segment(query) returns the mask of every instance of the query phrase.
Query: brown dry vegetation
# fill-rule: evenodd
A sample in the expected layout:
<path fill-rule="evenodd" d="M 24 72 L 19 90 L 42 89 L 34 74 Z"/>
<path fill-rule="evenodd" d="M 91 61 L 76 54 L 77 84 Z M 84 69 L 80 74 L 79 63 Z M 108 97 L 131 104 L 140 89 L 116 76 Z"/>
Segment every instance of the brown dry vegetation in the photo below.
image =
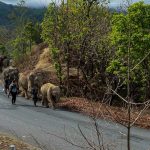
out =
<path fill-rule="evenodd" d="M 9 135 L 0 134 L 0 150 L 8 150 L 10 145 L 15 145 L 17 150 L 41 150 L 38 148 L 36 148 L 30 145 L 25 143 L 22 141 L 18 140 L 14 138 Z"/>
<path fill-rule="evenodd" d="M 119 122 L 120 123 L 124 123 L 128 122 L 127 114 L 127 110 L 126 110 L 123 108 L 115 107 L 106 105 L 99 102 L 92 102 L 84 98 L 72 97 L 74 98 L 63 98 L 61 102 L 58 105 L 58 107 L 63 108 L 68 110 L 82 113 L 87 115 L 96 117 L 98 118 L 110 120 Z M 135 123 L 135 125 L 139 127 L 150 129 L 150 115 L 149 111 L 146 111 Z M 131 123 L 137 117 L 139 113 L 139 109 L 138 108 L 134 108 L 136 109 L 133 109 L 131 119 Z"/>
<path fill-rule="evenodd" d="M 43 44 L 41 44 L 34 46 L 33 47 L 32 52 L 29 54 L 25 56 L 23 56 L 25 57 L 21 59 L 24 60 L 20 63 L 19 63 L 16 65 L 20 71 L 21 72 L 28 72 L 34 69 L 35 69 L 35 65 L 38 63 L 41 52 L 42 54 L 45 47 L 46 49 L 47 45 L 46 45 L 42 43 Z"/>

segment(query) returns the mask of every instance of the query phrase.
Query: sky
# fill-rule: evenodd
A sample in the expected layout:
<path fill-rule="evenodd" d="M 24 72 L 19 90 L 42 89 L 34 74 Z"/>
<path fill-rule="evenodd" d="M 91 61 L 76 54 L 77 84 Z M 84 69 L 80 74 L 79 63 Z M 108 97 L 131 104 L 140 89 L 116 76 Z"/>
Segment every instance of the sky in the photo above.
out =
<path fill-rule="evenodd" d="M 26 5 L 28 6 L 37 7 L 41 7 L 46 6 L 51 2 L 53 1 L 51 0 L 26 0 Z M 110 2 L 110 6 L 112 7 L 116 7 L 120 6 L 123 2 L 124 1 L 126 0 L 109 0 Z M 20 0 L 0 0 L 2 2 L 9 4 L 15 4 L 13 5 L 18 4 L 16 3 Z M 150 3 L 150 0 L 144 0 L 144 2 L 149 3 Z M 136 2 L 140 0 L 132 0 L 132 2 Z M 60 1 L 58 0 L 53 0 L 56 1 Z"/>

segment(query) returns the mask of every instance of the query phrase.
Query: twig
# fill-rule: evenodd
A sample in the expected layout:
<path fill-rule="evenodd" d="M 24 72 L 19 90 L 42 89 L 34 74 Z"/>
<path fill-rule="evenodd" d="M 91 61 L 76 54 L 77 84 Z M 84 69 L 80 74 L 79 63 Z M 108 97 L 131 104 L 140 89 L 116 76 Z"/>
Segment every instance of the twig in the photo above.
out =
<path fill-rule="evenodd" d="M 94 150 L 97 150 L 93 147 L 93 145 L 91 145 L 91 144 L 82 131 L 78 123 L 78 128 L 82 136 L 87 143 L 91 148 L 94 148 Z"/>
<path fill-rule="evenodd" d="M 150 55 L 150 51 L 149 50 L 148 55 L 147 53 L 141 61 L 138 61 L 140 62 L 136 64 L 131 70 L 132 71 L 145 60 L 147 56 L 148 57 Z"/>
<path fill-rule="evenodd" d="M 149 108 L 150 106 L 148 103 L 146 106 L 145 104 L 145 106 L 140 112 L 136 118 L 132 123 L 130 126 L 132 127 L 142 114 L 145 110 Z"/>
<path fill-rule="evenodd" d="M 41 145 L 35 137 L 31 134 L 30 135 L 36 143 L 38 146 L 39 147 L 43 150 L 49 150 L 45 147 L 47 146 L 41 146 Z"/>

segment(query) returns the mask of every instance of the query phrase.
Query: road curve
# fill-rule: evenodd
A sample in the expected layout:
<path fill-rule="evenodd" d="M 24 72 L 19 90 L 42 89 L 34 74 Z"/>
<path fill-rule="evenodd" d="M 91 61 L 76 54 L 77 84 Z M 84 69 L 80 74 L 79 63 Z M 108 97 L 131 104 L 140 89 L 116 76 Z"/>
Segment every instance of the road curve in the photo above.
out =
<path fill-rule="evenodd" d="M 90 143 L 94 142 L 96 144 L 98 143 L 96 134 L 94 126 L 90 118 L 81 114 L 77 113 L 68 112 L 64 110 L 58 110 L 60 109 L 55 110 L 44 108 L 39 105 L 39 107 L 34 107 L 32 101 L 28 101 L 21 97 L 17 97 L 16 105 L 11 105 L 11 100 L 6 97 L 1 88 L 0 89 L 0 132 L 3 132 L 15 135 L 16 136 L 29 143 L 39 147 L 41 146 L 44 150 L 73 150 L 88 149 L 89 144 L 87 142 L 79 131 L 79 127 L 85 136 L 90 140 Z M 105 145 L 109 145 L 110 149 L 117 150 L 126 150 L 126 129 L 123 127 L 115 123 L 102 120 L 98 120 L 99 129 L 103 138 Z M 150 130 L 148 130 L 137 128 L 132 128 L 131 132 L 131 142 L 132 150 L 150 150 Z M 69 144 L 70 141 L 77 145 L 78 147 Z M 68 142 L 59 137 L 67 138 Z"/>

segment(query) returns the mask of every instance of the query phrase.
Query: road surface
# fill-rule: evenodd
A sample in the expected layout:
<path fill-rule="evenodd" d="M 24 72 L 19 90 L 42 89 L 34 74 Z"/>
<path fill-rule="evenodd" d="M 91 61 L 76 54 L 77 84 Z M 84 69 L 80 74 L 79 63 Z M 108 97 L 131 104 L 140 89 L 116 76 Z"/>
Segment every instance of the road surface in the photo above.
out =
<path fill-rule="evenodd" d="M 7 98 L 3 92 L 1 87 L 0 89 L 0 131 L 5 133 L 12 134 L 33 145 L 40 147 L 40 146 L 45 150 L 79 150 L 85 148 L 85 150 L 89 146 L 79 130 L 80 127 L 83 133 L 90 141 L 90 143 L 95 142 L 95 144 L 98 144 L 97 138 L 94 126 L 90 118 L 81 114 L 69 112 L 64 110 L 53 110 L 49 108 L 42 108 L 39 103 L 39 107 L 34 107 L 32 101 L 26 100 L 21 97 L 17 97 L 16 105 L 11 105 L 11 100 Z M 102 120 L 98 120 L 99 128 L 105 145 L 109 145 L 110 149 L 117 150 L 126 150 L 126 129 L 120 125 L 110 122 Z M 131 136 L 131 140 L 132 150 L 150 150 L 150 130 L 147 130 L 138 128 L 134 128 L 130 131 L 132 132 Z M 79 147 L 72 146 L 69 142 L 72 142 Z M 67 138 L 68 142 L 66 142 Z"/>

